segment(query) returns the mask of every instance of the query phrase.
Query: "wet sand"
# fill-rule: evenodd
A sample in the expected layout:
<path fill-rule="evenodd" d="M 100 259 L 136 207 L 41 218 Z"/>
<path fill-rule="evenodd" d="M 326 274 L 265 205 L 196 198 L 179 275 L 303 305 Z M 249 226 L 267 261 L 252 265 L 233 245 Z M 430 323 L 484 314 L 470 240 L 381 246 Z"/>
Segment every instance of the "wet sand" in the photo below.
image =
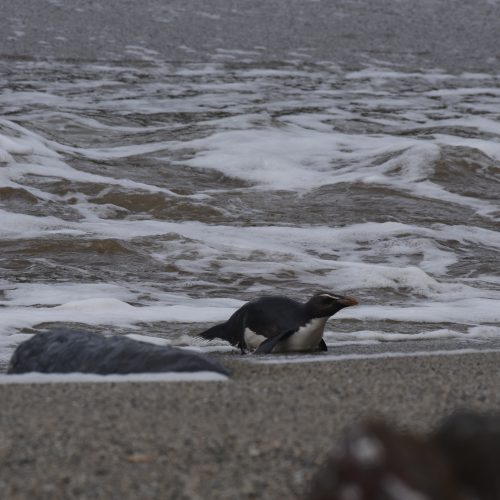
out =
<path fill-rule="evenodd" d="M 2 404 L 0 434 L 0 486 L 2 498 L 17 499 L 91 498 L 96 499 L 124 498 L 213 499 L 252 499 L 301 498 L 311 475 L 322 461 L 336 435 L 348 424 L 366 416 L 383 416 L 405 428 L 422 431 L 432 428 L 440 418 L 456 409 L 465 407 L 483 411 L 500 409 L 500 353 L 473 354 L 274 365 L 256 365 L 240 359 L 230 362 L 234 372 L 232 380 L 224 382 L 1 385 L 0 392 Z"/>

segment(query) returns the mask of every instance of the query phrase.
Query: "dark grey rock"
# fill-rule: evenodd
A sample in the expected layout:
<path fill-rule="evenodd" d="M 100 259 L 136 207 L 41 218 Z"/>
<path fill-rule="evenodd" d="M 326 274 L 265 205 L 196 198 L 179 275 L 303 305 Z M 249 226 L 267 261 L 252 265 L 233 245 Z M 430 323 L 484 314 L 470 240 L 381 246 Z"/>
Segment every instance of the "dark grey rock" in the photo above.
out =
<path fill-rule="evenodd" d="M 120 374 L 139 373 L 211 371 L 227 375 L 229 371 L 218 362 L 203 355 L 172 347 L 154 345 L 119 336 L 107 337 L 98 334 L 82 331 L 57 330 L 38 334 L 19 345 L 11 358 L 8 370 L 9 374 L 18 374 L 30 372 L 53 373 L 69 373 L 73 372 L 101 374 Z"/>

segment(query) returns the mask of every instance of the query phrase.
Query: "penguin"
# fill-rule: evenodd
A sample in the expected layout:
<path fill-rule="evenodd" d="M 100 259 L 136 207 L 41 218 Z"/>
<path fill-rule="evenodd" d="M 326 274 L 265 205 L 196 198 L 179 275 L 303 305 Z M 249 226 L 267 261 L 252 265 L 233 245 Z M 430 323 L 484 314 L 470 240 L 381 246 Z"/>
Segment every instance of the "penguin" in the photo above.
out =
<path fill-rule="evenodd" d="M 201 333 L 200 336 L 206 339 L 221 338 L 240 348 L 242 355 L 248 349 L 253 350 L 255 354 L 264 354 L 282 352 L 327 351 L 327 347 L 323 337 L 325 325 L 328 319 L 341 309 L 358 304 L 356 299 L 327 292 L 321 292 L 314 295 L 304 304 L 283 296 L 263 296 L 247 303 L 240 308 L 224 323 L 216 325 Z"/>

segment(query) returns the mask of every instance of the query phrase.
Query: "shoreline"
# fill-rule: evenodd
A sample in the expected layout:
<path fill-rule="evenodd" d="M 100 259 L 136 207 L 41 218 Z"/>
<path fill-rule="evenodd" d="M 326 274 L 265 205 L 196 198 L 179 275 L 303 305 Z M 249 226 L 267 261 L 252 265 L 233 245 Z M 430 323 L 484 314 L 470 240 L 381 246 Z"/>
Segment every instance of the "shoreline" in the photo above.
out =
<path fill-rule="evenodd" d="M 409 356 L 380 359 L 363 359 L 280 364 L 250 363 L 225 358 L 225 362 L 233 372 L 232 378 L 224 382 L 110 383 L 0 384 L 3 408 L 0 414 L 0 482 L 5 498 L 139 498 L 248 499 L 301 498 L 310 478 L 327 455 L 336 436 L 349 424 L 369 416 L 382 416 L 402 428 L 420 432 L 428 431 L 453 410 L 464 408 L 487 412 L 500 410 L 499 351 L 458 355 Z"/>

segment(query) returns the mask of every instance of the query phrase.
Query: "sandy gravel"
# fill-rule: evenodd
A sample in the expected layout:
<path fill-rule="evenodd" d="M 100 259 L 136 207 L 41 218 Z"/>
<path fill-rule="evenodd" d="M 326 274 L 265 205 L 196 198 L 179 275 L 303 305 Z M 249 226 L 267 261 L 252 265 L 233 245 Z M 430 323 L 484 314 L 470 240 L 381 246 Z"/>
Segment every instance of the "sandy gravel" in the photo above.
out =
<path fill-rule="evenodd" d="M 5 499 L 183 499 L 300 499 L 312 473 L 322 461 L 336 435 L 348 424 L 364 416 L 377 414 L 387 417 L 401 426 L 421 431 L 433 426 L 440 418 L 458 407 L 491 410 L 500 408 L 500 353 L 482 353 L 452 356 L 412 357 L 283 365 L 256 365 L 238 359 L 232 361 L 233 379 L 227 382 L 133 383 L 29 385 L 0 385 L 0 489 Z"/>

